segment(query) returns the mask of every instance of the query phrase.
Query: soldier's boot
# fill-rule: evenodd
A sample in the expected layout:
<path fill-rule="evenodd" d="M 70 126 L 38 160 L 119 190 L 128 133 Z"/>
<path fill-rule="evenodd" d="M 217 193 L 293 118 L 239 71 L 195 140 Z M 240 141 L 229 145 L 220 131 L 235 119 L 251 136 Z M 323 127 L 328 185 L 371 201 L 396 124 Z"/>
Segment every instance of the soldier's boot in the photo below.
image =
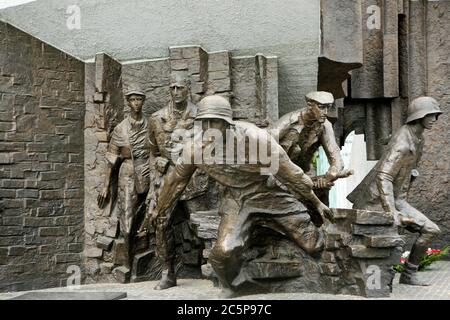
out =
<path fill-rule="evenodd" d="M 163 290 L 168 288 L 173 287 L 177 285 L 176 276 L 175 272 L 167 270 L 164 270 L 162 273 L 162 277 L 160 281 L 157 286 L 155 286 L 154 290 Z"/>
<path fill-rule="evenodd" d="M 163 216 L 157 218 L 156 235 L 156 249 L 158 258 L 161 263 L 163 267 L 162 277 L 158 285 L 153 289 L 158 290 L 163 290 L 177 285 L 176 279 L 175 256 L 175 244 L 173 232 L 172 228 L 169 228 L 170 220 Z"/>
<path fill-rule="evenodd" d="M 418 286 L 428 286 L 431 284 L 421 279 L 418 276 L 418 266 L 410 263 L 406 261 L 404 270 L 402 273 L 400 277 L 399 283 L 404 284 Z"/>
<path fill-rule="evenodd" d="M 391 293 L 393 292 L 393 284 L 396 273 L 396 272 L 392 267 L 389 271 L 389 275 L 390 279 L 388 283 L 388 286 Z"/>

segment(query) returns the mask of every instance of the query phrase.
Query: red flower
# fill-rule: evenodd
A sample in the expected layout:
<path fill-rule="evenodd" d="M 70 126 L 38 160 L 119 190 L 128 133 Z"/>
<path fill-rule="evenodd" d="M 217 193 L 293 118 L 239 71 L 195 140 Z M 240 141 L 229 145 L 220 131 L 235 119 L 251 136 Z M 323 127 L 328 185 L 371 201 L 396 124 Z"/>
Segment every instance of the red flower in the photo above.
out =
<path fill-rule="evenodd" d="M 406 261 L 406 258 L 402 258 L 404 257 L 400 258 L 400 262 L 403 263 L 407 262 Z"/>
<path fill-rule="evenodd" d="M 430 255 L 431 254 L 435 253 L 439 253 L 442 251 L 438 249 L 433 249 L 429 248 L 426 250 L 426 254 Z"/>

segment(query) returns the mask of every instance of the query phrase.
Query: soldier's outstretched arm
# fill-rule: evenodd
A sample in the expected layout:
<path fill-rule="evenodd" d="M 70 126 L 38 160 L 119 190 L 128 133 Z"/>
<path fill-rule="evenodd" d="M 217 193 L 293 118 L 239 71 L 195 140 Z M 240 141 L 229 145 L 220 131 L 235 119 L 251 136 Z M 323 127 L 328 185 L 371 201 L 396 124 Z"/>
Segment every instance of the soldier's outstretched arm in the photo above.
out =
<path fill-rule="evenodd" d="M 150 213 L 151 221 L 153 221 L 159 216 L 169 215 L 175 207 L 179 198 L 189 182 L 191 177 L 196 170 L 196 166 L 189 164 L 177 163 L 174 170 L 165 176 L 161 185 L 160 189 L 158 193 L 159 197 L 155 208 L 149 208 L 154 211 Z"/>
<path fill-rule="evenodd" d="M 279 159 L 279 169 L 274 176 L 284 184 L 294 196 L 300 200 L 307 200 L 321 216 L 325 216 L 328 220 L 333 221 L 333 214 L 331 210 L 317 198 L 313 191 L 313 182 L 309 176 L 304 173 L 302 169 L 293 163 L 289 158 L 283 149 L 280 146 L 278 151 Z"/>
<path fill-rule="evenodd" d="M 331 123 L 327 120 L 324 125 L 325 129 L 322 134 L 320 138 L 321 143 L 327 156 L 330 167 L 329 172 L 333 172 L 338 173 L 344 169 L 344 163 L 341 156 L 339 147 L 336 141 L 333 128 Z"/>

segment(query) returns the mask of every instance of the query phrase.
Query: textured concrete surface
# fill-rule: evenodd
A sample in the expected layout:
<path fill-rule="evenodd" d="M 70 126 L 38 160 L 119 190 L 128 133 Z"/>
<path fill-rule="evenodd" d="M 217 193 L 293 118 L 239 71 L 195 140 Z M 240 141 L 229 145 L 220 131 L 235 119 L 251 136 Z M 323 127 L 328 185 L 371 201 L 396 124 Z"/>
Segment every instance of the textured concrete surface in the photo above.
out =
<path fill-rule="evenodd" d="M 450 63 L 449 59 L 450 43 L 450 1 L 443 1 L 433 2 L 427 1 L 426 16 L 422 17 L 426 24 L 427 31 L 425 44 L 426 50 L 426 64 L 427 68 L 426 85 L 423 89 L 427 94 L 435 98 L 440 102 L 443 113 L 439 118 L 438 122 L 434 125 L 432 130 L 425 130 L 425 143 L 423 155 L 418 168 L 420 175 L 411 187 L 408 200 L 440 227 L 442 232 L 435 243 L 439 248 L 450 244 L 450 149 L 449 145 L 450 137 Z"/>
<path fill-rule="evenodd" d="M 280 111 L 284 113 L 293 110 L 298 103 L 303 104 L 303 95 L 316 88 L 317 70 L 317 57 L 320 51 L 320 2 L 304 0 L 269 0 L 251 1 L 229 0 L 197 0 L 193 1 L 165 0 L 144 1 L 134 0 L 129 1 L 113 0 L 39 0 L 34 2 L 0 11 L 0 19 L 10 23 L 48 43 L 83 60 L 93 58 L 96 53 L 104 52 L 121 61 L 128 60 L 167 57 L 169 46 L 198 44 L 208 51 L 229 50 L 241 55 L 254 55 L 260 52 L 266 55 L 275 55 L 280 57 Z M 81 28 L 70 30 L 67 26 L 67 19 L 71 17 L 67 12 L 67 8 L 72 5 L 78 5 L 81 13 Z"/>
<path fill-rule="evenodd" d="M 40 292 L 127 292 L 127 299 L 134 300 L 217 300 L 220 290 L 214 287 L 210 281 L 204 280 L 199 280 L 181 279 L 177 287 L 171 288 L 164 291 L 157 291 L 152 288 L 158 283 L 154 281 L 131 284 L 99 284 L 82 286 L 78 289 L 58 288 L 43 290 Z M 394 282 L 394 289 L 390 298 L 382 298 L 392 300 L 450 300 L 450 262 L 443 261 L 435 263 L 428 271 L 419 273 L 423 278 L 431 282 L 431 286 L 427 287 L 420 287 L 403 285 L 398 283 L 398 274 Z M 252 295 L 236 298 L 244 300 L 368 300 L 365 298 L 356 296 L 344 295 L 315 294 L 301 293 L 290 293 L 288 294 L 264 294 Z M 0 294 L 0 300 L 5 300 L 17 297 L 23 293 L 16 292 L 14 293 L 6 293 Z"/>

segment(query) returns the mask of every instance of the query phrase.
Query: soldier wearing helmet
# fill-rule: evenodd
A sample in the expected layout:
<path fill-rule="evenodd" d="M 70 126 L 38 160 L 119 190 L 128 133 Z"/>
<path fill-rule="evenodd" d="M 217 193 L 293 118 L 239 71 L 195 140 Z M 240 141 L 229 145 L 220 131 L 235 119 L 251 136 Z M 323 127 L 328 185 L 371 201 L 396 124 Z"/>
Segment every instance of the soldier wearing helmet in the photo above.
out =
<path fill-rule="evenodd" d="M 130 90 L 125 95 L 130 111 L 129 115 L 120 123 L 113 130 L 106 154 L 107 168 L 103 189 L 98 196 L 98 206 L 101 208 L 105 207 L 110 196 L 112 172 L 118 172 L 118 179 L 117 202 L 114 208 L 117 212 L 119 219 L 121 237 L 123 237 L 125 245 L 124 251 L 125 255 L 124 264 L 131 272 L 132 230 L 135 230 L 136 217 L 138 209 L 144 202 L 149 188 L 149 156 L 148 123 L 142 112 L 142 108 L 145 101 L 145 94 L 139 90 Z"/>
<path fill-rule="evenodd" d="M 384 211 L 393 214 L 399 226 L 411 232 L 419 233 L 419 236 L 413 246 L 405 269 L 400 278 L 400 283 L 412 285 L 429 285 L 417 277 L 418 265 L 422 256 L 430 243 L 440 231 L 437 225 L 430 220 L 422 213 L 408 203 L 407 196 L 412 177 L 417 175 L 417 168 L 422 152 L 424 144 L 424 129 L 430 130 L 442 112 L 437 101 L 430 97 L 419 97 L 411 102 L 408 108 L 408 116 L 406 122 L 391 139 L 382 157 L 371 171 L 347 198 L 353 203 L 353 209 Z"/>
<path fill-rule="evenodd" d="M 164 179 L 158 203 L 152 214 L 153 219 L 169 215 L 190 179 L 197 169 L 201 169 L 221 185 L 219 211 L 221 219 L 217 241 L 208 259 L 222 284 L 224 297 L 231 296 L 239 285 L 249 279 L 245 272 L 241 273 L 241 267 L 244 261 L 243 252 L 250 245 L 251 235 L 257 225 L 263 225 L 287 235 L 304 250 L 311 254 L 320 251 L 323 246 L 323 233 L 311 220 L 310 214 L 318 216 L 315 220 L 323 222 L 324 217 L 332 221 L 332 211 L 317 198 L 312 190 L 313 183 L 303 170 L 292 162 L 284 150 L 267 131 L 247 122 L 233 120 L 230 103 L 224 97 L 213 95 L 204 98 L 200 103 L 196 120 L 201 121 L 202 131 L 195 133 L 193 140 L 185 144 L 185 151 L 172 172 Z M 261 147 L 255 156 L 248 145 L 255 142 L 265 142 L 270 150 L 269 162 L 261 158 Z M 273 162 L 278 162 L 278 168 L 272 172 L 273 177 L 287 186 L 287 190 L 268 182 L 270 175 L 261 174 L 263 168 L 270 167 Z M 207 162 L 202 156 L 213 153 L 216 157 L 214 162 Z M 311 211 L 307 210 L 298 199 L 304 199 Z M 236 147 L 238 140 L 246 144 L 241 148 Z M 209 139 L 209 132 L 214 132 L 214 139 Z M 225 144 L 218 147 L 218 141 Z M 252 156 L 255 161 L 249 161 Z M 238 157 L 241 161 L 235 161 Z"/>
<path fill-rule="evenodd" d="M 327 156 L 330 166 L 325 176 L 313 177 L 314 185 L 314 189 L 319 190 L 323 193 L 333 186 L 333 182 L 338 179 L 349 176 L 352 172 L 344 169 L 344 164 L 340 154 L 340 149 L 336 141 L 332 124 L 327 118 L 328 109 L 331 108 L 334 102 L 334 98 L 331 93 L 323 91 L 309 92 L 305 98 L 307 103 L 307 107 L 284 115 L 275 123 L 270 128 L 273 133 L 277 134 L 281 145 L 285 150 L 293 162 L 302 168 L 305 172 L 309 173 L 311 168 L 312 159 L 315 152 L 322 146 Z"/>

